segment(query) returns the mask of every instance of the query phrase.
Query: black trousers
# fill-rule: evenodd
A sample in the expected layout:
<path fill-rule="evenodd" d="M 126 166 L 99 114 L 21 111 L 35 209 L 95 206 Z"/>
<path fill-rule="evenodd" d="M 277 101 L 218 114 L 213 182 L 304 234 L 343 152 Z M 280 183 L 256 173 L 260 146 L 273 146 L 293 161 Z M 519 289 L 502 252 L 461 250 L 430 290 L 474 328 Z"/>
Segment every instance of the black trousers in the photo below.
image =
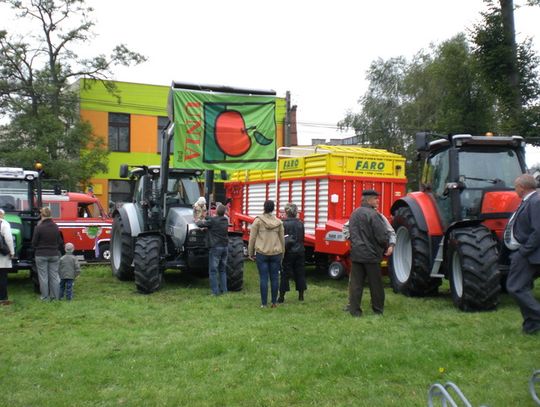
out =
<path fill-rule="evenodd" d="M 382 314 L 384 310 L 384 306 L 385 296 L 380 267 L 380 263 L 362 263 L 352 262 L 352 266 L 349 281 L 349 309 L 351 313 L 362 313 L 361 304 L 364 286 L 364 283 L 367 277 L 371 295 L 371 305 L 374 312 L 377 313 Z"/>
<path fill-rule="evenodd" d="M 8 270 L 6 269 L 0 269 L 0 301 L 8 300 L 7 283 L 8 285 Z"/>
<path fill-rule="evenodd" d="M 537 273 L 537 266 L 529 264 L 531 263 L 517 251 L 511 255 L 511 262 L 509 272 L 506 283 L 508 293 L 515 299 L 520 309 L 523 319 L 523 331 L 529 331 L 540 329 L 540 304 L 535 298 L 533 294 L 533 283 Z"/>
<path fill-rule="evenodd" d="M 295 282 L 296 291 L 303 291 L 307 290 L 307 286 L 305 276 L 305 253 L 295 254 L 288 254 L 286 253 L 283 260 L 280 281 L 280 292 L 283 293 L 290 291 L 289 279 L 293 278 Z"/>

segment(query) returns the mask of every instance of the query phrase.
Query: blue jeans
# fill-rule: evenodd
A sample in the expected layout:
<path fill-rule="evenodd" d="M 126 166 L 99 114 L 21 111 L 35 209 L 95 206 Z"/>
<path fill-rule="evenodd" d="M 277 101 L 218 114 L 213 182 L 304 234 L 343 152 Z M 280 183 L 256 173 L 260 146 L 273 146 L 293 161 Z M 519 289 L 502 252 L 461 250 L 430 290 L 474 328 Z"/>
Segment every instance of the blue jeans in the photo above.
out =
<path fill-rule="evenodd" d="M 64 295 L 64 291 L 65 292 L 67 301 L 68 300 L 72 300 L 73 296 L 73 286 L 74 280 L 72 279 L 61 279 L 60 284 L 60 290 L 59 299 L 62 299 Z"/>
<path fill-rule="evenodd" d="M 270 277 L 271 287 L 271 298 L 272 304 L 276 304 L 277 300 L 279 283 L 279 273 L 281 265 L 281 254 L 273 255 L 266 255 L 258 253 L 256 255 L 256 262 L 259 273 L 260 281 L 261 304 L 264 306 L 267 305 L 268 289 L 268 280 Z"/>
<path fill-rule="evenodd" d="M 210 287 L 213 295 L 218 295 L 221 293 L 227 293 L 227 274 L 226 270 L 228 253 L 228 246 L 217 246 L 215 247 L 211 247 L 209 251 L 209 273 Z M 218 273 L 219 275 L 219 285 L 218 282 Z"/>
<path fill-rule="evenodd" d="M 58 273 L 59 267 L 59 256 L 36 256 L 35 258 L 39 282 L 41 297 L 42 300 L 49 299 L 59 299 L 59 292 L 60 278 Z"/>

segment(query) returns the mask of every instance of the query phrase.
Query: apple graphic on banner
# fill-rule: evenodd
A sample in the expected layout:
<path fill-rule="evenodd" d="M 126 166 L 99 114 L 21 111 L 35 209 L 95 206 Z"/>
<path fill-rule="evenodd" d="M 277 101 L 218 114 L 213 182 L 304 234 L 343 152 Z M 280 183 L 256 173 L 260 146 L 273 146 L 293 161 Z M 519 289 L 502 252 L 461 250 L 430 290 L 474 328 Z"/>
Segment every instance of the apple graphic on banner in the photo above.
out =
<path fill-rule="evenodd" d="M 225 111 L 220 113 L 215 122 L 215 140 L 218 147 L 227 155 L 235 157 L 245 154 L 250 148 L 252 143 L 247 131 L 242 115 L 236 111 Z"/>

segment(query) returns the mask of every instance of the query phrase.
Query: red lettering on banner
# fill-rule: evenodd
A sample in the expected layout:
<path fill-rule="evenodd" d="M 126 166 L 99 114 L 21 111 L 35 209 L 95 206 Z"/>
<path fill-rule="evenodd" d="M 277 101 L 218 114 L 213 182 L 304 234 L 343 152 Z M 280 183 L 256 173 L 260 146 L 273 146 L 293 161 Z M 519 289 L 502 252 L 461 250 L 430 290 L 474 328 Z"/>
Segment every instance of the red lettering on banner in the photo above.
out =
<path fill-rule="evenodd" d="M 201 118 L 202 116 L 200 110 L 201 106 L 201 102 L 187 102 L 184 107 L 187 116 L 191 116 L 193 118 L 197 118 L 196 120 L 190 119 L 185 121 L 187 132 L 192 138 L 186 138 L 186 144 L 185 146 L 186 150 L 184 158 L 185 162 L 186 161 L 200 157 L 200 151 L 194 146 L 200 146 L 201 142 L 201 130 L 202 123 Z"/>

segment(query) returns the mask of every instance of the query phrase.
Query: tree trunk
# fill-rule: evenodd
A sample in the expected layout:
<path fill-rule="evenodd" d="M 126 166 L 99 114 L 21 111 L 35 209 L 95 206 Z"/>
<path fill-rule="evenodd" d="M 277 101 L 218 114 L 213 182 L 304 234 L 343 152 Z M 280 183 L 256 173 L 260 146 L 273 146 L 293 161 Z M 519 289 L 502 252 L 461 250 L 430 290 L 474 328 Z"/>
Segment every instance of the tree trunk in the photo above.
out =
<path fill-rule="evenodd" d="M 521 111 L 521 99 L 519 79 L 519 73 L 517 61 L 517 47 L 515 37 L 514 10 L 513 0 L 500 0 L 503 29 L 504 41 L 505 45 L 509 51 L 510 55 L 508 62 L 508 67 L 507 76 L 510 93 L 508 103 L 513 117 L 514 125 L 516 125 L 519 120 L 519 116 Z"/>

